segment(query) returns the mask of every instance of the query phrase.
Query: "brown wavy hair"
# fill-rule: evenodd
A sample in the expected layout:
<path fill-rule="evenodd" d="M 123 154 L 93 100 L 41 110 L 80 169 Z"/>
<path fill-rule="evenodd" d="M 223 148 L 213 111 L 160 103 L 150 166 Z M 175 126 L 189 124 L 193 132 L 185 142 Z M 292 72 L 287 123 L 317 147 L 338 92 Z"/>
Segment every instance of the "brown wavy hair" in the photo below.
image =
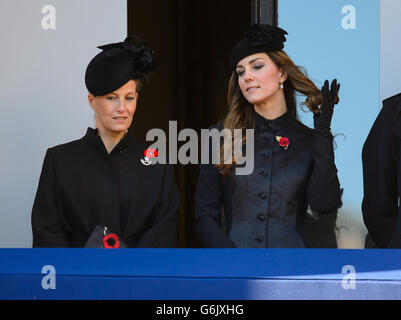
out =
<path fill-rule="evenodd" d="M 285 51 L 281 50 L 267 53 L 269 57 L 275 64 L 278 68 L 284 70 L 288 76 L 284 84 L 284 93 L 287 109 L 292 118 L 299 120 L 297 110 L 296 93 L 298 92 L 306 97 L 305 101 L 301 103 L 314 113 L 320 113 L 319 106 L 322 102 L 322 95 L 321 91 L 309 78 L 304 68 L 296 65 L 295 65 Z M 234 69 L 229 81 L 227 100 L 230 109 L 224 121 L 224 128 L 230 130 L 233 137 L 230 143 L 234 143 L 234 129 L 242 129 L 243 133 L 246 129 L 254 129 L 253 114 L 253 105 L 244 98 L 238 83 L 238 75 Z M 220 159 L 227 159 L 227 151 L 233 163 L 223 163 L 226 161 L 221 161 L 217 166 L 221 174 L 228 175 L 231 166 L 236 163 L 235 159 L 236 157 L 232 149 L 227 146 L 227 140 L 220 149 Z M 243 134 L 241 144 L 245 143 L 245 135 Z M 338 103 L 338 96 L 335 102 Z"/>

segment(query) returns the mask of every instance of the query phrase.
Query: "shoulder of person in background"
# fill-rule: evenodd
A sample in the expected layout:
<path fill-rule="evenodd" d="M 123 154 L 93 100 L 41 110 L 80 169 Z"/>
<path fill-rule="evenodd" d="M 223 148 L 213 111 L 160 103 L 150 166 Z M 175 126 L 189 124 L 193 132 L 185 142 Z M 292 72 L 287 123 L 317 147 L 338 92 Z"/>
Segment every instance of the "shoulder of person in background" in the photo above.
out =
<path fill-rule="evenodd" d="M 393 115 L 400 115 L 401 111 L 401 93 L 397 93 L 399 94 L 394 95 L 383 100 L 383 106 L 382 108 L 383 112 L 387 113 L 391 113 Z"/>

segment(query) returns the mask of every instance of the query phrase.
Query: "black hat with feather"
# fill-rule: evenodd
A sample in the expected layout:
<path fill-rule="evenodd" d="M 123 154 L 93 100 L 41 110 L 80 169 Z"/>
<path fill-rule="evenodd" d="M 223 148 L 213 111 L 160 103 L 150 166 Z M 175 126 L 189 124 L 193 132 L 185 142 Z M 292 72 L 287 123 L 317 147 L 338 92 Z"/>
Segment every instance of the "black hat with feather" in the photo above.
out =
<path fill-rule="evenodd" d="M 288 34 L 284 29 L 267 24 L 253 24 L 247 29 L 245 38 L 240 41 L 233 49 L 231 53 L 229 62 L 231 72 L 235 69 L 238 62 L 244 58 L 252 54 L 263 52 L 269 52 L 281 50 L 284 48 L 284 43 L 286 40 L 285 35 Z"/>
<path fill-rule="evenodd" d="M 88 65 L 85 75 L 85 83 L 87 88 L 90 93 L 96 96 L 100 96 L 105 95 L 114 91 L 121 87 L 132 79 L 135 80 L 147 80 L 155 68 L 156 64 L 152 50 L 146 48 L 140 37 L 136 36 L 128 36 L 124 42 L 114 43 L 104 45 L 97 47 L 103 51 L 93 58 Z"/>

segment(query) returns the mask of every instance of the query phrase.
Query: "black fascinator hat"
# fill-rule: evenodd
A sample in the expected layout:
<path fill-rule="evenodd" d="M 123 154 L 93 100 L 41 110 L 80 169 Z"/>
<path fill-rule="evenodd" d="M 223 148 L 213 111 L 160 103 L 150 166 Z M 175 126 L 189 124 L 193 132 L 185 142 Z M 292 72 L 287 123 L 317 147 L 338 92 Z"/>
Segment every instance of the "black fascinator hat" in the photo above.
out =
<path fill-rule="evenodd" d="M 230 56 L 230 70 L 233 71 L 239 61 L 248 56 L 255 53 L 264 52 L 268 53 L 269 52 L 281 50 L 284 48 L 284 43 L 286 40 L 285 35 L 289 34 L 285 30 L 268 24 L 253 24 L 247 29 L 246 33 L 245 38 L 238 43 L 233 49 Z"/>
<path fill-rule="evenodd" d="M 89 92 L 96 96 L 101 96 L 112 92 L 126 84 L 130 80 L 147 80 L 155 68 L 156 64 L 152 50 L 146 48 L 142 40 L 139 36 L 128 36 L 124 42 L 114 43 L 104 45 L 97 47 L 103 50 L 91 60 L 87 67 L 85 75 L 85 83 Z"/>

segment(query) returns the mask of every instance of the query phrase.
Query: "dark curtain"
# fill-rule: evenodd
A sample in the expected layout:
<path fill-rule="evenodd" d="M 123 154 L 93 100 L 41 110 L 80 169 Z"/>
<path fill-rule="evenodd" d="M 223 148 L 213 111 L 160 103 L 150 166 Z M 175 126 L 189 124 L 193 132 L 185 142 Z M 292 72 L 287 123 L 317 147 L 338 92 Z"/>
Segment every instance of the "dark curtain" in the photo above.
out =
<path fill-rule="evenodd" d="M 178 120 L 178 130 L 185 128 L 195 128 L 200 138 L 200 129 L 206 128 L 222 119 L 228 110 L 226 98 L 229 75 L 228 60 L 231 49 L 243 36 L 246 28 L 251 21 L 251 8 L 252 0 L 128 0 L 128 34 L 138 34 L 145 40 L 148 46 L 154 50 L 159 66 L 149 82 L 140 94 L 138 105 L 132 126 L 135 138 L 149 146 L 152 142 L 145 142 L 146 132 L 153 128 L 160 128 L 168 132 L 168 120 Z M 202 247 L 193 229 L 194 209 L 194 196 L 199 170 L 198 165 L 183 165 L 177 164 L 177 177 L 182 199 L 180 208 L 179 231 L 179 247 Z M 185 143 L 180 141 L 178 147 Z"/>

